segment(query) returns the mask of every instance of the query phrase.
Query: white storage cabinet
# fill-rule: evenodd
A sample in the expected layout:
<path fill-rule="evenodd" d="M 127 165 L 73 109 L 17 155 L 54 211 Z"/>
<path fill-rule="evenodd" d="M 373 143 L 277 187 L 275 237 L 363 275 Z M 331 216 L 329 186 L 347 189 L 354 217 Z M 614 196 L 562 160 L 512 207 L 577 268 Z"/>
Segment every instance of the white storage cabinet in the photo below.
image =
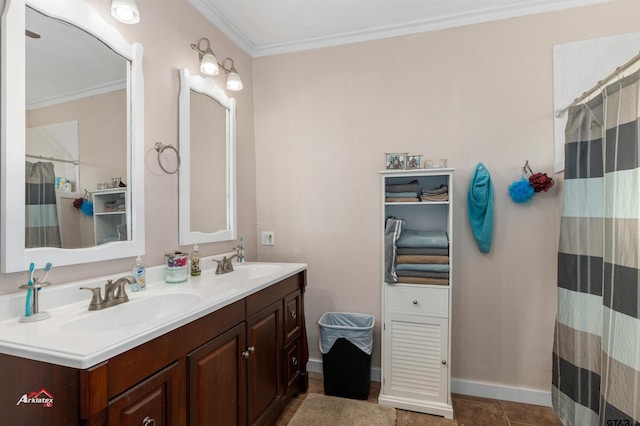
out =
<path fill-rule="evenodd" d="M 453 168 L 382 171 L 382 220 L 381 228 L 382 242 L 382 382 L 379 404 L 406 410 L 438 415 L 453 419 L 453 410 L 450 392 L 450 358 L 451 291 L 453 283 L 452 264 L 452 212 Z M 448 249 L 449 267 L 448 285 L 385 283 L 385 261 L 384 230 L 386 219 L 391 216 L 405 220 L 404 229 L 438 231 L 446 231 L 449 243 Z M 448 186 L 448 201 L 386 202 L 385 189 L 387 184 L 405 184 L 418 179 L 419 188 L 433 189 L 444 183 Z"/>

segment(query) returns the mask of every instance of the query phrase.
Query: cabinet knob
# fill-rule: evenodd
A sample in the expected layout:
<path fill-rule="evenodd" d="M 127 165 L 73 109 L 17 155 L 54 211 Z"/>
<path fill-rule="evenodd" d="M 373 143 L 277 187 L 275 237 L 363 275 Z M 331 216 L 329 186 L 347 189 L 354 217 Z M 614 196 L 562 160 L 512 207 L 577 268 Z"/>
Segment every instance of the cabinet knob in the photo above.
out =
<path fill-rule="evenodd" d="M 297 312 L 293 310 L 291 312 L 290 310 L 290 315 L 291 319 L 295 320 L 297 317 Z"/>
<path fill-rule="evenodd" d="M 156 424 L 156 423 L 155 419 L 151 418 L 150 416 L 146 416 L 143 420 L 142 422 L 142 426 L 155 426 Z"/>
<path fill-rule="evenodd" d="M 442 365 L 446 365 L 447 363 L 447 361 L 445 360 L 443 360 L 441 361 Z"/>
<path fill-rule="evenodd" d="M 244 350 L 241 354 L 241 355 L 244 359 L 248 359 L 250 355 L 251 354 L 255 352 L 255 347 L 253 346 L 249 346 L 245 352 Z"/>
<path fill-rule="evenodd" d="M 416 300 L 414 299 L 412 303 L 415 305 L 419 304 L 418 303 L 418 300 Z"/>
<path fill-rule="evenodd" d="M 298 364 L 298 362 L 297 357 L 293 356 L 295 357 L 292 357 L 291 361 L 293 366 L 297 366 Z"/>

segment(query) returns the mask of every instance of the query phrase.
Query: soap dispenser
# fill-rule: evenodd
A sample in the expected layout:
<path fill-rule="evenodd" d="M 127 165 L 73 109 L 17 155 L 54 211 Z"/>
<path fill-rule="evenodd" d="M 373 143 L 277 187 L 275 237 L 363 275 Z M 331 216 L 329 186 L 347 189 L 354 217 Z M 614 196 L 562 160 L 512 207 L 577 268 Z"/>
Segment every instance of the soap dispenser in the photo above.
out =
<path fill-rule="evenodd" d="M 191 255 L 190 268 L 190 272 L 191 276 L 201 276 L 200 259 L 199 248 L 197 242 L 193 247 L 193 251 Z"/>
<path fill-rule="evenodd" d="M 133 291 L 138 291 L 146 289 L 146 274 L 145 267 L 143 266 L 141 257 L 138 255 L 132 268 L 132 274 L 136 281 L 132 288 Z"/>

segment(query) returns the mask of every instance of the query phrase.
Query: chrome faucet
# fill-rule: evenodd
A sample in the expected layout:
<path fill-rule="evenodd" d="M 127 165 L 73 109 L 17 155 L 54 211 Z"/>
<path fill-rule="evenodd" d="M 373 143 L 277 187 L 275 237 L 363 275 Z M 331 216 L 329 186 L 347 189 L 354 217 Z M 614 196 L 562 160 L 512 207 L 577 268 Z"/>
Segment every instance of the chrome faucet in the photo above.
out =
<path fill-rule="evenodd" d="M 91 310 L 98 310 L 124 303 L 129 300 L 125 288 L 126 284 L 134 284 L 137 280 L 132 276 L 127 276 L 120 278 L 114 282 L 109 279 L 105 285 L 104 300 L 102 297 L 100 287 L 91 288 L 83 287 L 79 288 L 82 290 L 90 290 L 93 294 L 88 309 Z"/>
<path fill-rule="evenodd" d="M 238 258 L 242 262 L 244 259 L 244 255 L 237 253 L 227 258 L 225 255 L 222 260 L 213 259 L 217 262 L 217 266 L 215 274 L 223 274 L 233 272 L 233 268 L 232 259 Z"/>

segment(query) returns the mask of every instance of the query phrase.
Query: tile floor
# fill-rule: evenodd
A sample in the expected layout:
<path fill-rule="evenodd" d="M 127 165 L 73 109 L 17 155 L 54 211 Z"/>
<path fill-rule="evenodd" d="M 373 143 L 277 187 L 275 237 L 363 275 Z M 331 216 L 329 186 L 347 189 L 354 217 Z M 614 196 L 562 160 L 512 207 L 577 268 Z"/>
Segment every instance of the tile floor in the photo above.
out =
<path fill-rule="evenodd" d="M 549 426 L 562 426 L 562 422 L 556 415 L 552 408 L 485 398 L 454 394 L 452 398 L 454 407 L 454 420 L 449 420 L 442 417 L 396 409 L 397 416 L 396 426 Z M 302 394 L 291 401 L 277 422 L 277 426 L 286 426 L 306 396 L 306 394 Z M 322 374 L 309 372 L 309 393 L 323 393 Z M 377 399 L 380 389 L 380 383 L 372 381 L 370 395 L 368 401 L 372 403 L 377 403 Z"/>

